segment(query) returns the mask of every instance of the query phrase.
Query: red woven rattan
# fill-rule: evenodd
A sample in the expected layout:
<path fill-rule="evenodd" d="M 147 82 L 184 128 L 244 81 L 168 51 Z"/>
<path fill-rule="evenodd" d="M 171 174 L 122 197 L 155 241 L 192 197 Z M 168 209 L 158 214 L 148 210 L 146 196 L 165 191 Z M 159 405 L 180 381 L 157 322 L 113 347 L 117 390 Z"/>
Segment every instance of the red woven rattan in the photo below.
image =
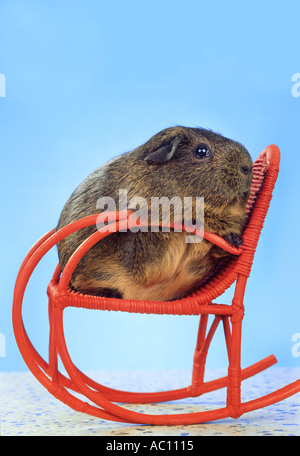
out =
<path fill-rule="evenodd" d="M 35 268 L 44 255 L 62 239 L 75 231 L 96 223 L 98 214 L 86 217 L 74 222 L 58 231 L 52 230 L 37 242 L 25 257 L 16 280 L 13 307 L 13 323 L 16 340 L 20 351 L 29 369 L 51 394 L 74 409 L 103 419 L 132 423 L 158 424 L 163 425 L 200 423 L 230 416 L 236 418 L 246 412 L 275 403 L 300 391 L 300 379 L 272 393 L 249 402 L 241 403 L 241 381 L 276 363 L 276 358 L 272 355 L 245 369 L 241 370 L 241 332 L 244 309 L 243 301 L 246 283 L 250 273 L 255 252 L 279 170 L 280 154 L 278 147 L 272 145 L 264 149 L 255 162 L 250 196 L 247 207 L 247 225 L 243 235 L 243 246 L 237 249 L 212 233 L 204 233 L 204 238 L 229 251 L 232 255 L 230 261 L 218 271 L 196 291 L 183 299 L 166 302 L 127 300 L 84 295 L 70 290 L 68 285 L 72 272 L 80 259 L 89 248 L 111 232 L 127 227 L 129 212 L 119 212 L 116 220 L 110 227 L 110 231 L 98 230 L 82 243 L 69 260 L 63 272 L 57 266 L 48 288 L 50 333 L 48 362 L 43 359 L 34 348 L 26 332 L 22 319 L 22 303 L 27 284 Z M 200 315 L 200 319 L 197 343 L 195 351 L 191 384 L 185 388 L 167 391 L 150 393 L 128 392 L 109 388 L 95 382 L 79 370 L 72 362 L 65 341 L 63 326 L 63 311 L 67 306 L 104 310 L 134 312 L 150 314 Z M 213 410 L 182 414 L 166 414 L 158 415 L 135 412 L 117 404 L 120 403 L 145 403 L 167 401 L 200 395 L 227 386 L 227 402 L 225 407 Z M 204 373 L 206 358 L 209 346 L 218 325 L 222 320 L 229 361 L 228 376 L 204 383 Z M 213 300 L 221 295 L 235 283 L 234 297 L 230 305 L 212 303 Z M 60 373 L 58 369 L 58 356 L 60 357 L 69 377 Z M 72 391 L 83 394 L 91 403 L 86 402 L 73 395 Z M 216 315 L 207 332 L 208 314 Z"/>

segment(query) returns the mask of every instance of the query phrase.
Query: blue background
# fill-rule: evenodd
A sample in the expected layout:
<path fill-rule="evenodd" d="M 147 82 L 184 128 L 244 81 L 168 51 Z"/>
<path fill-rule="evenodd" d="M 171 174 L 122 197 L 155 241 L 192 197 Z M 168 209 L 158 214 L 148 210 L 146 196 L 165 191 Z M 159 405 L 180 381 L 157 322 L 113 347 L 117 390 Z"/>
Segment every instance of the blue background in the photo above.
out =
<path fill-rule="evenodd" d="M 72 191 L 89 173 L 112 157 L 140 145 L 161 129 L 178 124 L 210 128 L 243 143 L 254 159 L 265 146 L 273 142 L 280 147 L 282 155 L 281 170 L 247 287 L 245 301 L 246 311 L 243 329 L 242 364 L 246 366 L 272 353 L 278 356 L 279 366 L 299 366 L 299 358 L 293 355 L 292 335 L 300 333 L 299 278 L 299 262 L 300 98 L 292 96 L 292 75 L 300 71 L 299 46 L 299 1 L 276 2 L 255 0 L 250 2 L 185 0 L 119 1 L 32 1 L 0 0 L 0 72 L 6 77 L 6 98 L 0 98 L 1 202 L 1 307 L 0 332 L 6 339 L 6 356 L 0 358 L 0 370 L 25 370 L 26 366 L 15 343 L 11 321 L 13 288 L 18 269 L 27 251 L 38 238 L 56 225 L 61 210 Z M 65 313 L 66 339 L 73 361 L 82 369 L 159 368 L 190 368 L 197 334 L 198 317 L 147 316 L 67 309 Z M 35 346 L 46 358 L 48 332 L 46 288 L 58 259 L 55 248 L 41 263 L 32 278 L 25 296 L 23 316 L 26 328 Z M 228 366 L 222 332 L 218 330 L 208 358 L 208 365 L 212 367 Z M 217 302 L 229 303 L 232 295 L 230 291 Z"/>

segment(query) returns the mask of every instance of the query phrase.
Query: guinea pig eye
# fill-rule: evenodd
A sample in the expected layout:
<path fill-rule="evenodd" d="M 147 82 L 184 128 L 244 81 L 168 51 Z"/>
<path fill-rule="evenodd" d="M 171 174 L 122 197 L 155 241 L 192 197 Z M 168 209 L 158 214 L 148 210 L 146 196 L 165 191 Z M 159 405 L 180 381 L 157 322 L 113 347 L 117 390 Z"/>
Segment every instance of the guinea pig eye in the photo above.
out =
<path fill-rule="evenodd" d="M 195 148 L 193 154 L 194 152 L 195 157 L 200 159 L 206 157 L 210 156 L 210 149 L 208 145 L 204 144 L 200 144 Z"/>

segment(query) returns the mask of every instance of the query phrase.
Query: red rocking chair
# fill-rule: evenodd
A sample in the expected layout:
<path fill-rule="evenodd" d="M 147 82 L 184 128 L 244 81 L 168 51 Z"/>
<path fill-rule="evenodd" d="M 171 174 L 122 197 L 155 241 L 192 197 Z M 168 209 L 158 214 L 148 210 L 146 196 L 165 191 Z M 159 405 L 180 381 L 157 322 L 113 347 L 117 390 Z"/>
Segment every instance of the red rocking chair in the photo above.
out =
<path fill-rule="evenodd" d="M 109 233 L 99 229 L 83 242 L 71 257 L 62 273 L 58 265 L 48 287 L 50 335 L 49 346 L 49 361 L 45 361 L 34 348 L 25 330 L 22 319 L 22 303 L 26 287 L 32 273 L 43 256 L 62 239 L 77 230 L 96 224 L 98 214 L 86 217 L 72 223 L 58 231 L 52 230 L 41 238 L 31 249 L 22 263 L 15 285 L 13 308 L 13 326 L 18 347 L 29 369 L 45 388 L 54 396 L 75 410 L 108 420 L 124 422 L 163 425 L 200 423 L 230 417 L 237 418 L 245 413 L 280 401 L 300 391 L 300 379 L 268 395 L 246 402 L 241 402 L 241 382 L 276 363 L 276 358 L 272 355 L 244 369 L 241 369 L 241 333 L 244 310 L 243 300 L 246 284 L 250 273 L 255 252 L 279 170 L 280 154 L 278 147 L 271 145 L 264 149 L 254 163 L 251 193 L 247 207 L 247 225 L 243 235 L 243 247 L 235 248 L 216 235 L 204 232 L 203 237 L 226 250 L 232 254 L 230 261 L 195 292 L 185 298 L 168 302 L 157 302 L 108 298 L 85 295 L 72 291 L 68 287 L 69 280 L 76 265 L 85 252 Z M 122 391 L 106 387 L 89 378 L 73 364 L 66 345 L 63 326 L 63 309 L 68 306 L 103 310 L 133 312 L 151 314 L 200 315 L 199 329 L 194 358 L 191 385 L 184 388 L 169 391 L 144 393 Z M 133 411 L 125 408 L 117 403 L 149 403 L 167 401 L 197 396 L 223 387 L 227 388 L 226 406 L 218 409 L 181 414 L 148 414 Z M 207 352 L 216 329 L 222 320 L 229 361 L 228 376 L 204 383 L 204 374 Z M 211 303 L 235 282 L 235 290 L 231 305 Z M 128 226 L 128 213 L 120 212 L 110 232 L 119 230 Z M 69 376 L 67 377 L 58 371 L 58 354 Z M 215 316 L 210 328 L 207 333 L 207 323 L 210 313 Z M 80 393 L 90 401 L 86 403 L 71 392 Z"/>

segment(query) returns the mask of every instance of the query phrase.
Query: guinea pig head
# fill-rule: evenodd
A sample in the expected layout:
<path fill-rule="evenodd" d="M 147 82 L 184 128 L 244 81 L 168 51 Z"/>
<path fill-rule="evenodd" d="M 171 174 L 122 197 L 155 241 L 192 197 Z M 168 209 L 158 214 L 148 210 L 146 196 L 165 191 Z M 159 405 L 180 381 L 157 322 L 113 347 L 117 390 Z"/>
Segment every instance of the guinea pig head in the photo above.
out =
<path fill-rule="evenodd" d="M 144 159 L 151 169 L 151 173 L 155 176 L 155 184 L 159 184 L 160 192 L 168 197 L 177 196 L 204 197 L 205 203 L 211 206 L 224 206 L 234 204 L 245 205 L 249 196 L 252 177 L 252 160 L 246 148 L 239 143 L 211 131 L 199 128 L 174 127 L 162 131 L 150 139 L 143 147 Z"/>

